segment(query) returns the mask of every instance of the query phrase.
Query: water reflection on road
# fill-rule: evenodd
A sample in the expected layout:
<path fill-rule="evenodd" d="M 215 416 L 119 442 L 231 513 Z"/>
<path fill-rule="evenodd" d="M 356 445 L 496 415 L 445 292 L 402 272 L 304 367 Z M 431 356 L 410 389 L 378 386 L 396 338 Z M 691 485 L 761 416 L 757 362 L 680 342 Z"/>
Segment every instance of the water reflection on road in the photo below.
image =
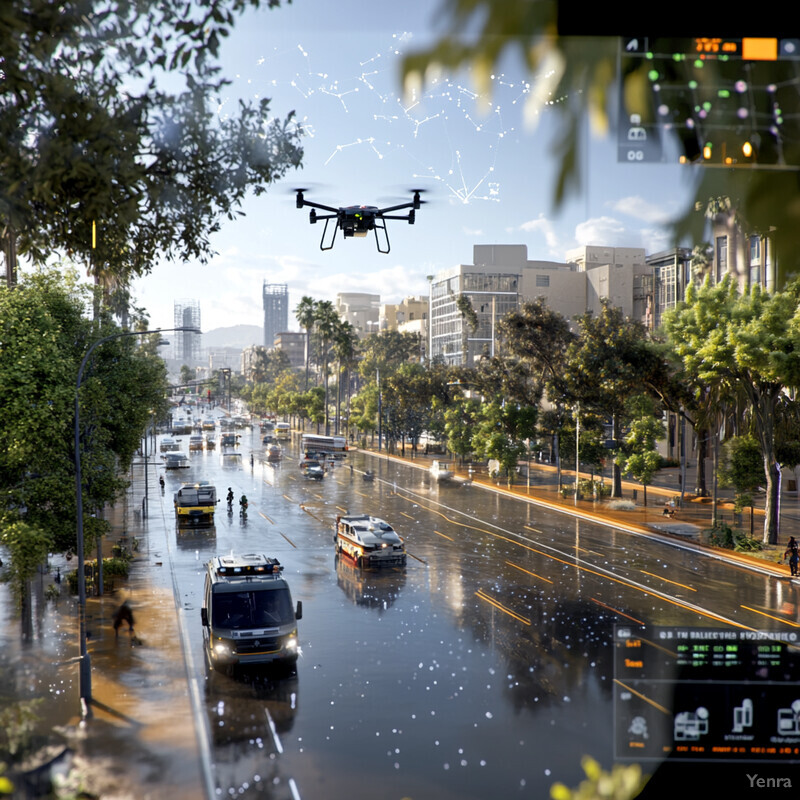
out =
<path fill-rule="evenodd" d="M 677 549 L 643 544 L 629 535 L 564 517 L 472 487 L 432 483 L 426 472 L 357 454 L 350 457 L 351 466 L 333 467 L 322 481 L 305 481 L 290 450 L 281 464 L 264 462 L 256 433 L 242 437 L 242 457 L 234 467 L 214 454 L 192 456 L 191 478 L 213 480 L 223 496 L 229 485 L 252 504 L 246 521 L 218 510 L 215 529 L 176 533 L 176 575 L 193 627 L 190 632 L 198 666 L 203 664 L 199 619 L 203 563 L 218 552 L 263 552 L 281 559 L 295 599 L 304 602 L 304 616 L 299 626 L 302 652 L 295 677 L 256 682 L 204 673 L 220 795 L 242 797 L 449 800 L 479 800 L 500 796 L 547 797 L 555 780 L 576 786 L 582 778 L 580 757 L 588 752 L 608 767 L 612 762 L 612 629 L 615 622 L 702 624 L 705 605 L 697 604 L 699 578 L 711 580 L 701 602 L 733 616 L 740 613 L 729 606 L 727 566 L 705 563 Z M 333 554 L 332 531 L 337 513 L 370 513 L 387 519 L 405 539 L 409 557 L 405 570 L 363 571 Z M 739 588 L 763 593 L 763 579 L 738 576 Z M 367 467 L 377 476 L 371 483 L 361 477 Z M 253 469 L 249 465 L 250 447 L 257 453 Z"/>

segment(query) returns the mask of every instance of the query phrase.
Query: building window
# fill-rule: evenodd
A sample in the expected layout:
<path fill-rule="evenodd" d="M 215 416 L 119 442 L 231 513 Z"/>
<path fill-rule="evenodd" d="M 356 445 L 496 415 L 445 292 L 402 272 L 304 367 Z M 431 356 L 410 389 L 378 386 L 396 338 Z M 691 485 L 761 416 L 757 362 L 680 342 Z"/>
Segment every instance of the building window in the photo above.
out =
<path fill-rule="evenodd" d="M 548 275 L 536 274 L 536 288 L 549 288 L 550 284 L 550 276 Z"/>
<path fill-rule="evenodd" d="M 716 238 L 716 255 L 717 277 L 717 282 L 721 282 L 727 271 L 727 251 L 728 241 L 727 236 L 722 236 Z"/>
<path fill-rule="evenodd" d="M 750 239 L 750 260 L 751 264 L 760 263 L 761 257 L 761 241 L 759 236 L 752 236 Z"/>

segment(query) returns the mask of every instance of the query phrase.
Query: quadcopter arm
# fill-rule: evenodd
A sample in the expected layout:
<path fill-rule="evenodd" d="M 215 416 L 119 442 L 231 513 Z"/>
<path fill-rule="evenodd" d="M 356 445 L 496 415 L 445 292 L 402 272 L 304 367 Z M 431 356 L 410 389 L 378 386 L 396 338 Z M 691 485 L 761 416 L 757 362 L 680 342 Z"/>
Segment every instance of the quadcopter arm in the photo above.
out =
<path fill-rule="evenodd" d="M 377 215 L 382 219 L 387 220 L 393 220 L 408 221 L 410 225 L 415 223 L 415 213 L 413 207 L 407 215 L 401 216 L 388 216 L 383 214 Z"/>

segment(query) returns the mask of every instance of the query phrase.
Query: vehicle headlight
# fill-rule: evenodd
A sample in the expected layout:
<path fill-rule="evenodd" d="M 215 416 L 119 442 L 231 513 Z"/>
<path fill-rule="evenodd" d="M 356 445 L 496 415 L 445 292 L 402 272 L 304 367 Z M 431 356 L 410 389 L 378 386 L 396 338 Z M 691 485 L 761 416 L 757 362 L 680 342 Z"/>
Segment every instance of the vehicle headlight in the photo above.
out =
<path fill-rule="evenodd" d="M 229 655 L 231 652 L 231 648 L 225 641 L 219 641 L 214 644 L 214 649 L 215 653 L 222 656 Z"/>
<path fill-rule="evenodd" d="M 292 635 L 284 639 L 284 648 L 287 650 L 292 652 L 297 651 L 298 645 L 298 641 L 296 636 Z"/>

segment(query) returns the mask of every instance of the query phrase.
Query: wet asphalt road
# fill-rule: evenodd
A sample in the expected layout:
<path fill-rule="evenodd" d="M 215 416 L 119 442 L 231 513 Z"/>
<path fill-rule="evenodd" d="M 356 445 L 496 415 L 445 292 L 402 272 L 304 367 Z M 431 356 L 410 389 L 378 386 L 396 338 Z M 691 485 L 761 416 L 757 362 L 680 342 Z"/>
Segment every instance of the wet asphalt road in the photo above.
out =
<path fill-rule="evenodd" d="M 170 497 L 182 481 L 210 480 L 222 498 L 213 528 L 176 531 L 172 559 L 176 584 L 190 627 L 191 657 L 205 697 L 218 797 L 250 797 L 394 800 L 484 800 L 496 797 L 546 798 L 554 781 L 576 786 L 582 780 L 581 757 L 589 753 L 608 768 L 614 760 L 613 625 L 626 624 L 764 627 L 766 613 L 787 603 L 788 587 L 733 565 L 554 513 L 473 487 L 431 483 L 427 472 L 357 453 L 321 481 L 306 481 L 297 467 L 297 452 L 290 449 L 278 465 L 265 463 L 258 430 L 244 431 L 236 457 L 213 451 L 190 454 L 190 469 L 166 472 L 166 494 L 152 501 L 149 523 L 174 527 Z M 302 653 L 295 675 L 263 672 L 232 679 L 205 669 L 200 622 L 204 564 L 212 555 L 229 552 L 265 552 L 283 562 L 295 601 L 302 600 L 305 614 L 299 625 Z M 388 520 L 406 540 L 407 568 L 382 572 L 361 571 L 333 556 L 334 517 L 344 511 L 375 514 Z M 247 521 L 225 513 L 224 497 L 228 486 L 251 501 Z M 361 480 L 365 467 L 377 472 L 373 484 Z"/>

